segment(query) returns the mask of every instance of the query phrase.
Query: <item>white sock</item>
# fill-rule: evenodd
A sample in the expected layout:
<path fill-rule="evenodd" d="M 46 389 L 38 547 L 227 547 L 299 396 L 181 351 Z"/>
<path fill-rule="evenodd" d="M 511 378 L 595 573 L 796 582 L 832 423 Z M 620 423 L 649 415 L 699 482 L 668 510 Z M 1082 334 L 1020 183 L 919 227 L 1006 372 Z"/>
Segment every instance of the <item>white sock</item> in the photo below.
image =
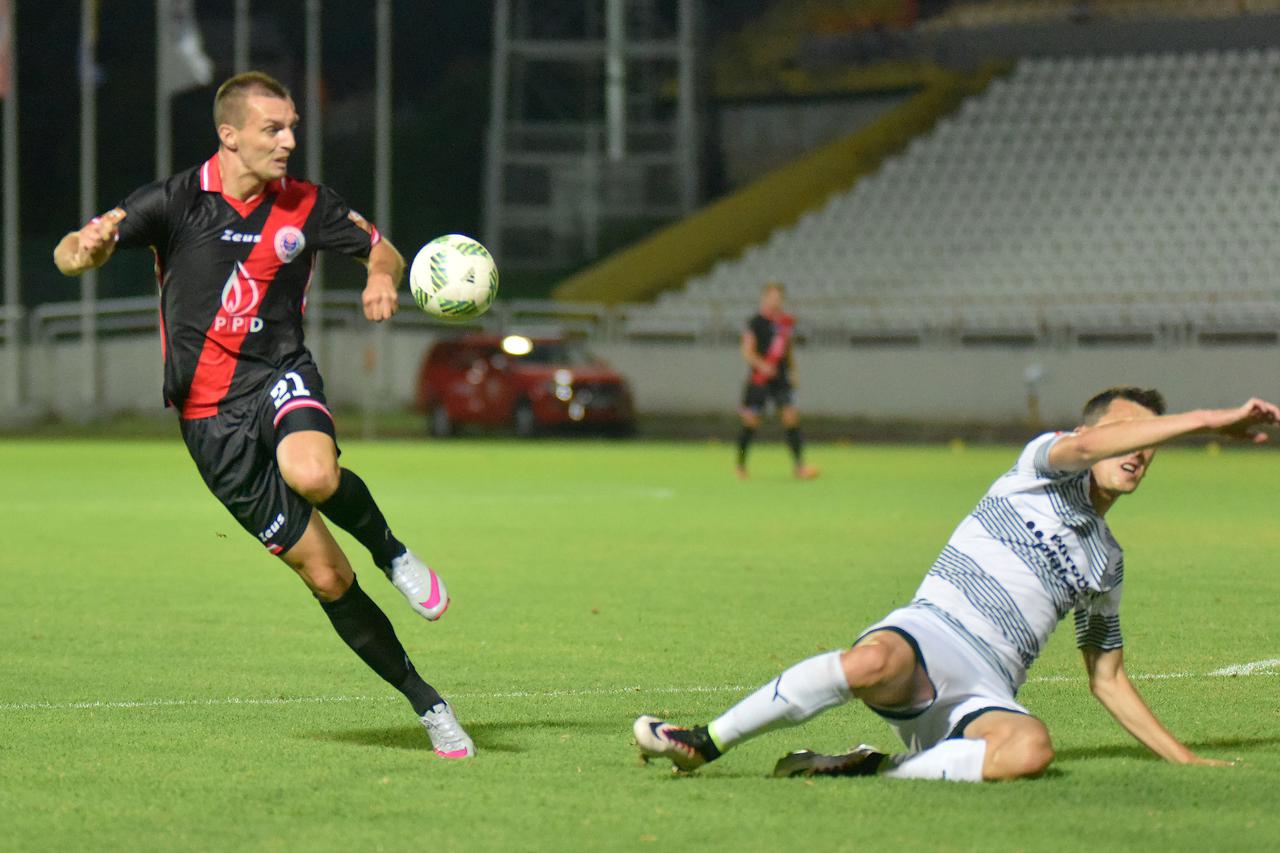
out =
<path fill-rule="evenodd" d="M 986 740 L 961 738 L 943 741 L 931 748 L 918 753 L 891 756 L 887 758 L 879 775 L 892 778 L 915 779 L 942 779 L 956 781 L 979 782 L 983 780 L 982 770 L 986 749 Z"/>
<path fill-rule="evenodd" d="M 833 651 L 801 661 L 783 672 L 779 677 L 760 688 L 739 702 L 709 725 L 710 736 L 720 750 L 725 751 L 737 743 L 772 729 L 796 725 L 831 707 L 847 702 L 852 697 L 841 664 L 841 651 Z"/>

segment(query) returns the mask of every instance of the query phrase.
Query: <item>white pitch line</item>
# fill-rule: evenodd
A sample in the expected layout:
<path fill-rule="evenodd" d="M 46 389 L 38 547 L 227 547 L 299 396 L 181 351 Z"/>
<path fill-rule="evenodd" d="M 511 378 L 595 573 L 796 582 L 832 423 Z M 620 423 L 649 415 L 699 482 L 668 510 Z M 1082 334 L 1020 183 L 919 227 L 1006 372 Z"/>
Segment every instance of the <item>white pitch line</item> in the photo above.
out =
<path fill-rule="evenodd" d="M 255 698 L 225 697 L 205 699 L 167 699 L 145 700 L 97 701 L 67 703 L 50 703 L 44 702 L 0 704 L 0 711 L 49 710 L 53 711 L 70 710 L 125 709 L 176 707 L 244 705 L 249 706 L 262 706 L 313 703 L 319 704 L 378 700 L 387 697 L 353 696 L 314 696 L 310 697 L 277 697 Z"/>
<path fill-rule="evenodd" d="M 1274 658 L 1243 664 L 1232 665 L 1212 671 L 1209 675 L 1215 677 L 1228 677 L 1258 674 L 1276 674 L 1275 670 L 1280 667 L 1280 658 Z"/>
<path fill-rule="evenodd" d="M 1169 673 L 1133 674 L 1129 678 L 1136 681 L 1181 679 L 1198 677 L 1198 673 L 1186 672 L 1173 672 Z M 1049 683 L 1082 682 L 1086 679 L 1084 675 L 1060 675 L 1050 675 L 1028 679 L 1028 683 Z M 1223 674 L 1219 672 L 1207 673 L 1208 676 L 1217 676 Z M 1253 674 L 1269 674 L 1267 673 L 1249 673 Z"/>
<path fill-rule="evenodd" d="M 43 702 L 17 703 L 0 703 L 0 712 L 141 709 L 176 707 L 250 706 L 274 706 L 298 704 L 327 704 L 400 699 L 393 694 L 378 696 L 351 695 L 246 698 L 240 697 L 226 697 L 202 699 L 174 699 L 95 701 L 63 703 Z M 716 686 L 656 687 L 626 686 L 628 687 L 488 692 L 450 694 L 460 699 L 495 699 L 581 697 L 637 694 L 642 695 L 694 694 L 742 692 L 754 689 L 757 685 L 720 685 Z M 1190 672 L 1137 674 L 1129 676 L 1134 680 L 1143 681 L 1181 679 L 1201 677 L 1279 676 L 1280 658 L 1244 664 L 1232 665 L 1201 675 Z M 1027 683 L 1052 683 L 1083 682 L 1085 677 L 1058 674 L 1030 678 Z"/>
<path fill-rule="evenodd" d="M 173 699 L 67 702 L 0 703 L 0 712 L 31 711 L 45 710 L 52 711 L 78 710 L 224 706 L 268 706 L 298 704 L 321 704 L 369 701 L 388 701 L 401 698 L 392 693 L 382 696 L 315 696 L 255 698 L 227 697 L 203 699 Z M 744 691 L 752 688 L 745 685 L 723 685 L 718 686 L 660 687 L 651 688 L 635 687 L 589 689 L 569 689 L 542 691 L 519 691 L 472 693 L 461 692 L 449 694 L 460 699 L 542 698 L 636 694 L 666 694 L 711 693 Z"/>

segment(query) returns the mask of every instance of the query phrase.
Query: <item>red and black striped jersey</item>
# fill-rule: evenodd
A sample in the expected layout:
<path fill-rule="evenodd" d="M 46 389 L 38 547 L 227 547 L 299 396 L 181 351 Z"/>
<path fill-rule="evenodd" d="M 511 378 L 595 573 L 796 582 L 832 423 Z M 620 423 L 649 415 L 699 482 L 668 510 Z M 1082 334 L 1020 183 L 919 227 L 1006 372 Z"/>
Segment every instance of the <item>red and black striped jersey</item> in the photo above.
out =
<path fill-rule="evenodd" d="M 748 319 L 745 329 L 754 336 L 756 352 L 760 357 L 774 362 L 776 369 L 774 380 L 785 384 L 789 381 L 788 374 L 791 363 L 791 329 L 794 323 L 790 315 L 783 313 L 768 317 L 759 312 Z M 771 357 L 771 351 L 775 349 L 781 344 L 781 351 L 775 357 Z M 775 338 L 778 334 L 783 337 L 775 343 Z M 756 384 L 763 384 L 764 380 L 762 376 Z"/>
<path fill-rule="evenodd" d="M 160 321 L 164 361 L 165 402 L 178 408 L 183 419 L 211 417 L 222 407 L 262 390 L 271 377 L 306 356 L 302 319 L 316 253 L 323 248 L 365 258 L 381 238 L 378 231 L 329 188 L 289 177 L 271 182 L 259 196 L 244 202 L 223 195 L 217 155 L 204 164 L 142 187 L 119 205 L 127 214 L 119 226 L 119 246 L 150 246 L 155 253 L 160 295 Z"/>

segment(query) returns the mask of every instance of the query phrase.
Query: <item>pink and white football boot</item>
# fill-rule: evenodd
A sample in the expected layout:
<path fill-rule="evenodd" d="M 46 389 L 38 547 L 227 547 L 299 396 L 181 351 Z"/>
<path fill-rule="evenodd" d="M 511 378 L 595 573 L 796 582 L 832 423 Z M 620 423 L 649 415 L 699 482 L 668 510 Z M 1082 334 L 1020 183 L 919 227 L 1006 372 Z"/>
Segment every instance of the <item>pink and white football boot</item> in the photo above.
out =
<path fill-rule="evenodd" d="M 406 550 L 404 554 L 394 559 L 386 574 L 389 580 L 405 597 L 413 609 L 428 621 L 435 621 L 441 617 L 448 608 L 450 601 L 445 585 L 438 575 L 410 551 Z"/>
<path fill-rule="evenodd" d="M 461 759 L 475 756 L 476 750 L 474 743 L 457 720 L 451 707 L 442 701 L 421 716 L 420 721 L 428 733 L 435 753 L 442 758 L 451 759 Z"/>

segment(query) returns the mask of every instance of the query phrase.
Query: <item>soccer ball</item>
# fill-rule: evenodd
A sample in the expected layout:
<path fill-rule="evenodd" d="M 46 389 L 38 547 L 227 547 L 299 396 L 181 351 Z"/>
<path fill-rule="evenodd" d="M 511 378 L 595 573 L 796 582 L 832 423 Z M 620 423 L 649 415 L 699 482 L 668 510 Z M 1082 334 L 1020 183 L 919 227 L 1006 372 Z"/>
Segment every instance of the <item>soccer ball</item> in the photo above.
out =
<path fill-rule="evenodd" d="M 411 291 L 417 304 L 428 314 L 446 321 L 466 321 L 479 316 L 489 309 L 497 294 L 499 277 L 493 258 L 485 247 L 473 238 L 458 234 L 450 234 L 434 239 L 421 248 L 412 262 L 409 278 Z"/>

